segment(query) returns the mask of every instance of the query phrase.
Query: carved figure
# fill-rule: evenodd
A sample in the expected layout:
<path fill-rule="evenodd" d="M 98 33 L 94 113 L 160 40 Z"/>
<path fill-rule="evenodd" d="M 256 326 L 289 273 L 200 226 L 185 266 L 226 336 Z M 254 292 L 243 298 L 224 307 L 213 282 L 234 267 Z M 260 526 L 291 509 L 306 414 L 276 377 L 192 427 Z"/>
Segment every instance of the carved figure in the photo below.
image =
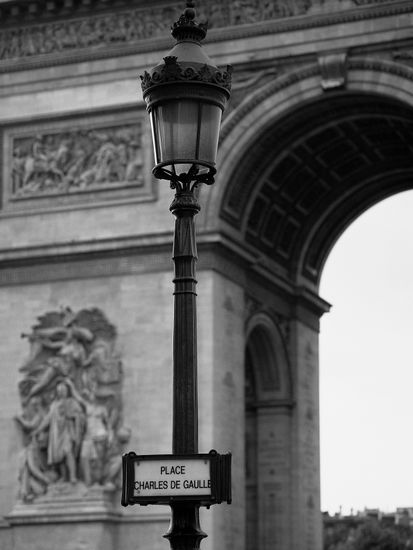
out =
<path fill-rule="evenodd" d="M 14 194 L 18 193 L 23 180 L 24 180 L 25 166 L 25 159 L 23 155 L 20 147 L 16 147 L 13 152 L 13 157 L 11 177 L 12 183 L 12 193 Z"/>
<path fill-rule="evenodd" d="M 76 313 L 69 308 L 53 311 L 41 316 L 31 332 L 22 336 L 28 339 L 31 348 L 29 358 L 21 368 L 23 379 L 18 383 L 23 413 L 15 418 L 24 435 L 24 448 L 21 454 L 19 472 L 19 495 L 23 501 L 30 502 L 48 491 L 51 484 L 66 483 L 68 487 L 77 483 L 83 483 L 86 487 L 96 484 L 112 489 L 118 486 L 117 479 L 119 474 L 122 442 L 126 442 L 125 429 L 122 423 L 122 410 L 120 393 L 122 378 L 121 360 L 115 351 L 116 330 L 98 308 L 84 309 Z"/>
<path fill-rule="evenodd" d="M 106 488 L 120 488 L 120 474 L 122 466 L 122 451 L 124 447 L 129 440 L 131 435 L 130 429 L 125 427 L 120 427 L 113 435 L 110 439 L 103 472 L 103 480 Z"/>
<path fill-rule="evenodd" d="M 38 381 L 34 383 L 29 392 L 27 396 L 27 400 L 31 398 L 42 391 L 44 389 L 56 378 L 60 377 L 65 377 L 69 376 L 70 372 L 70 365 L 65 361 L 61 358 L 57 357 L 51 357 L 46 361 L 44 369 L 39 377 Z"/>
<path fill-rule="evenodd" d="M 97 337 L 93 344 L 88 358 L 84 365 L 83 376 L 83 385 L 86 389 L 91 390 L 99 385 L 103 385 L 110 386 L 119 382 L 121 374 L 121 361 L 114 353 L 112 344 L 100 337 Z M 107 391 L 105 395 L 113 394 Z"/>
<path fill-rule="evenodd" d="M 96 403 L 96 398 L 94 394 L 90 394 L 89 401 L 84 401 L 84 405 L 86 412 L 86 430 L 83 438 L 80 455 L 81 464 L 86 485 L 91 485 L 93 481 L 101 484 L 102 480 L 103 458 L 105 454 L 107 447 L 109 435 L 108 426 L 108 415 L 105 407 Z M 95 475 L 92 479 L 92 469 Z"/>
<path fill-rule="evenodd" d="M 82 375 L 78 371 L 86 363 L 87 355 L 85 344 L 93 339 L 93 335 L 90 330 L 83 327 L 77 327 L 72 311 L 68 311 L 63 320 L 63 326 L 43 328 L 37 328 L 28 336 L 32 343 L 37 344 L 37 349 L 56 350 L 57 354 L 45 360 L 42 370 L 38 378 L 28 393 L 27 398 L 37 394 L 46 387 L 57 377 L 67 377 L 71 375 L 77 378 Z"/>
<path fill-rule="evenodd" d="M 80 446 L 83 420 L 82 415 L 82 411 L 78 403 L 73 397 L 69 395 L 68 385 L 63 382 L 57 385 L 56 390 L 56 399 L 52 402 L 48 413 L 35 431 L 35 435 L 44 429 L 48 428 L 47 464 L 57 468 L 62 481 L 69 479 L 71 483 L 77 482 L 76 467 L 76 456 Z"/>
<path fill-rule="evenodd" d="M 19 458 L 19 466 L 20 498 L 24 501 L 31 501 L 37 496 L 44 493 L 50 480 L 47 474 L 45 447 L 45 439 L 35 432 L 44 419 L 45 414 L 40 397 L 32 397 L 28 403 L 25 411 L 23 415 L 17 416 L 15 418 L 22 430 L 28 442 L 22 451 Z"/>
<path fill-rule="evenodd" d="M 44 438 L 39 434 L 34 435 L 29 444 L 25 447 L 21 453 L 19 461 L 19 472 L 18 476 L 19 482 L 19 496 L 24 502 L 29 502 L 35 499 L 35 497 L 45 493 L 47 489 L 48 484 L 53 480 L 53 476 L 47 471 L 44 448 Z"/>
<path fill-rule="evenodd" d="M 27 405 L 27 409 L 25 414 L 15 417 L 15 420 L 19 423 L 23 430 L 30 433 L 37 429 L 44 419 L 45 413 L 41 403 L 41 399 L 38 397 L 31 397 Z"/>
<path fill-rule="evenodd" d="M 88 486 L 92 484 L 92 465 L 94 466 L 95 480 L 99 482 L 102 480 L 102 464 L 98 463 L 102 457 L 106 448 L 109 436 L 109 424 L 108 411 L 104 406 L 97 403 L 95 394 L 85 389 L 82 393 L 84 398 L 79 394 L 71 381 L 69 381 L 73 396 L 84 409 L 86 417 L 86 426 L 81 444 L 80 455 L 80 460 L 85 483 Z"/>

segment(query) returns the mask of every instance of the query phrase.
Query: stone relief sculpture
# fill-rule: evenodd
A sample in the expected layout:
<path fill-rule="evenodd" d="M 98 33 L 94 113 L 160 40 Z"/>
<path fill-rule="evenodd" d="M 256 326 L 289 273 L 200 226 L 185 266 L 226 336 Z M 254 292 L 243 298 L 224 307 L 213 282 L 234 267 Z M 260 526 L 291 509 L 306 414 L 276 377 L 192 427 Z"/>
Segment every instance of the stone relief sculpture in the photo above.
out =
<path fill-rule="evenodd" d="M 58 133 L 51 132 L 24 137 L 14 137 L 12 142 L 13 158 L 11 165 L 11 195 L 15 198 L 48 194 L 58 194 L 105 188 L 118 184 L 125 184 L 143 185 L 143 157 L 141 143 L 141 129 L 139 124 L 90 129 L 76 129 Z"/>
<path fill-rule="evenodd" d="M 79 486 L 86 488 L 96 484 L 108 492 L 118 487 L 123 445 L 129 440 L 130 430 L 123 425 L 121 399 L 122 367 L 120 359 L 115 350 L 116 330 L 99 309 L 83 309 L 75 314 L 69 307 L 58 312 L 50 312 L 40 317 L 30 333 L 21 335 L 30 342 L 30 357 L 20 369 L 24 376 L 19 385 L 19 392 L 23 413 L 15 418 L 24 436 L 24 448 L 21 454 L 19 468 L 19 498 L 26 503 L 59 487 L 75 492 Z"/>
<path fill-rule="evenodd" d="M 169 29 L 169 22 L 179 17 L 182 3 L 166 6 L 139 8 L 117 13 L 115 17 L 108 15 L 98 15 L 76 20 L 61 21 L 8 29 L 0 32 L 0 60 L 19 58 L 28 58 L 37 55 L 66 52 L 93 47 L 94 51 L 98 48 L 103 48 L 114 45 L 130 45 L 138 41 L 159 36 L 167 36 Z M 229 2 L 220 2 L 209 0 L 202 3 L 197 10 L 200 19 L 207 20 L 210 28 L 234 26 L 305 14 L 314 5 L 320 5 L 325 0 L 233 0 Z M 336 0 L 336 4 L 351 2 L 354 5 L 380 4 L 384 0 Z"/>

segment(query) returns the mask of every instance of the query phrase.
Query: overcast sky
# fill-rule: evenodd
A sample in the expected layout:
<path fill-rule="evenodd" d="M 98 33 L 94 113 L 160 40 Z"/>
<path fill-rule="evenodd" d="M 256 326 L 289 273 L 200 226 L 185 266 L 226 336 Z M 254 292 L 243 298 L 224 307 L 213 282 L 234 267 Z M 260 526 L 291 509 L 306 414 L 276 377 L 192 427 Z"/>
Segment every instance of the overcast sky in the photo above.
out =
<path fill-rule="evenodd" d="M 322 318 L 320 348 L 321 437 L 322 510 L 334 513 L 342 506 L 345 513 L 376 506 L 387 512 L 402 506 L 413 506 L 413 191 L 396 195 L 374 206 L 351 225 L 339 240 L 329 256 L 321 282 L 321 296 L 333 305 L 332 310 Z"/>

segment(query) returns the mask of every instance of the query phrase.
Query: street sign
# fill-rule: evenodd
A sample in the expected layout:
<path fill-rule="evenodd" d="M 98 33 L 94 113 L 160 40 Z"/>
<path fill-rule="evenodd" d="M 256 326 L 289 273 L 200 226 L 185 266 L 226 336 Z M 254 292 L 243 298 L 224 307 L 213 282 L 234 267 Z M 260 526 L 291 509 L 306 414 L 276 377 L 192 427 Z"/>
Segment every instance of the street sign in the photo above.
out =
<path fill-rule="evenodd" d="M 138 455 L 133 452 L 128 453 L 123 456 L 123 468 L 122 505 L 139 504 L 143 505 L 152 504 L 170 504 L 177 501 L 191 501 L 207 506 L 225 501 L 231 503 L 231 454 L 221 455 L 212 450 L 209 454 L 183 455 Z"/>
<path fill-rule="evenodd" d="M 178 459 L 138 460 L 134 461 L 135 479 L 133 496 L 161 496 L 166 493 L 170 496 L 188 496 L 211 495 L 210 464 L 208 458 L 185 458 Z"/>

